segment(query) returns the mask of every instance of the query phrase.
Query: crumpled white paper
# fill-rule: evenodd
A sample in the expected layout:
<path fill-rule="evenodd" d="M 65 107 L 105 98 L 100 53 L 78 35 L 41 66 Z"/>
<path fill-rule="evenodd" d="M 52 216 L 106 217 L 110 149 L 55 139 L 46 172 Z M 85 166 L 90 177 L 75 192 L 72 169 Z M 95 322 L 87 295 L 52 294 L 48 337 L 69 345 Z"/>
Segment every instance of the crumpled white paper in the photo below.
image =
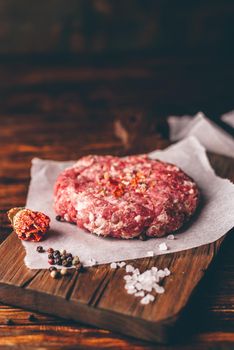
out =
<path fill-rule="evenodd" d="M 234 110 L 231 111 L 222 115 L 221 117 L 222 121 L 226 123 L 234 128 Z"/>
<path fill-rule="evenodd" d="M 171 141 L 177 141 L 184 138 L 188 136 L 195 136 L 206 149 L 211 152 L 228 156 L 234 158 L 234 138 L 207 118 L 202 112 L 198 112 L 194 117 L 186 115 L 178 117 L 179 116 L 169 116 L 168 119 L 170 138 Z M 230 112 L 222 116 L 222 120 L 228 124 L 232 126 L 234 125 L 234 113 Z"/>
<path fill-rule="evenodd" d="M 67 167 L 71 166 L 74 162 L 59 162 L 47 160 L 33 159 L 31 173 L 32 177 L 27 200 L 27 207 L 44 212 L 51 217 L 51 229 L 46 240 L 40 243 L 44 248 L 65 249 L 74 255 L 78 255 L 85 266 L 92 265 L 89 259 L 94 259 L 99 264 L 145 257 L 150 250 L 156 255 L 175 252 L 185 250 L 212 242 L 218 239 L 230 230 L 234 225 L 234 185 L 228 180 L 216 176 L 208 161 L 204 147 L 193 137 L 189 137 L 164 150 L 160 150 L 150 153 L 150 157 L 174 163 L 180 167 L 195 180 L 201 191 L 202 199 L 197 213 L 188 225 L 175 235 L 176 240 L 169 240 L 165 237 L 150 239 L 146 241 L 134 240 L 121 240 L 110 238 L 104 238 L 85 232 L 73 224 L 56 222 L 52 205 L 53 201 L 53 185 L 59 173 Z M 25 263 L 30 268 L 48 268 L 47 253 L 39 253 L 35 251 L 39 243 L 23 242 L 26 252 Z M 168 245 L 169 251 L 159 251 L 159 244 L 164 242 Z"/>

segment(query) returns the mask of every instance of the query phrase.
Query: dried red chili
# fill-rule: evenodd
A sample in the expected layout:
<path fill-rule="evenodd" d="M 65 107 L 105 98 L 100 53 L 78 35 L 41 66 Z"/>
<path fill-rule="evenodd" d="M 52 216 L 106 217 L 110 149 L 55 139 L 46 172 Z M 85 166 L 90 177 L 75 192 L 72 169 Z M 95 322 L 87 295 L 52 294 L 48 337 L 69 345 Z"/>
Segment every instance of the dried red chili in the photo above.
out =
<path fill-rule="evenodd" d="M 46 215 L 40 212 L 24 208 L 13 208 L 8 211 L 8 217 L 12 224 L 14 230 L 18 236 L 19 239 L 24 240 L 37 242 L 41 241 L 44 237 L 49 228 L 50 218 Z"/>

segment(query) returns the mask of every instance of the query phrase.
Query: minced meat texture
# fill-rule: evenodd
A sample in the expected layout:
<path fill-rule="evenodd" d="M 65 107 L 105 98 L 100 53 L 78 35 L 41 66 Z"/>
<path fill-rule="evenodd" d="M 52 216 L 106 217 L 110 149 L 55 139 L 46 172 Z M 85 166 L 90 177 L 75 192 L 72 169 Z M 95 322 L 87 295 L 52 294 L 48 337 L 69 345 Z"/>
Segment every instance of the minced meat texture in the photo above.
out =
<path fill-rule="evenodd" d="M 175 165 L 152 159 L 145 155 L 130 156 L 122 158 L 110 156 L 101 156 L 91 155 L 82 158 L 76 162 L 74 166 L 63 171 L 57 179 L 54 192 L 55 198 L 54 206 L 56 213 L 62 216 L 66 221 L 75 223 L 81 228 L 98 235 L 128 239 L 137 237 L 142 233 L 150 237 L 160 237 L 178 230 L 196 210 L 198 204 L 199 194 L 198 188 L 193 180 Z"/>

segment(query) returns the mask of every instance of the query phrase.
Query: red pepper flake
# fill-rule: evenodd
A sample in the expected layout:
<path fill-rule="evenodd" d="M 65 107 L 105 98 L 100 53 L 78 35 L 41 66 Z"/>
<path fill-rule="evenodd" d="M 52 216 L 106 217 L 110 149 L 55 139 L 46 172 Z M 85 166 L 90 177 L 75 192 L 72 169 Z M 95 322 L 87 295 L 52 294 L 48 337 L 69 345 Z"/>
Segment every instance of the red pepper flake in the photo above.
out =
<path fill-rule="evenodd" d="M 125 190 L 124 186 L 122 185 L 124 184 L 120 184 L 115 188 L 114 193 L 115 197 L 120 197 L 124 194 Z"/>
<path fill-rule="evenodd" d="M 138 183 L 138 181 L 137 177 L 134 177 L 131 181 L 131 183 L 130 181 L 131 186 L 136 187 Z"/>
<path fill-rule="evenodd" d="M 34 211 L 24 208 L 13 208 L 8 211 L 8 217 L 12 224 L 14 230 L 18 236 L 19 239 L 24 240 L 37 242 L 41 241 L 44 237 L 49 228 L 50 218 L 46 215 L 40 212 Z"/>
<path fill-rule="evenodd" d="M 119 182 L 118 180 L 114 179 L 111 177 L 107 180 L 111 183 L 110 184 L 117 186 L 118 186 Z"/>
<path fill-rule="evenodd" d="M 108 173 L 104 173 L 104 178 L 108 181 L 111 186 L 112 184 L 112 192 L 114 195 L 114 196 L 118 198 L 122 196 L 125 192 L 127 187 L 124 183 L 125 178 L 119 179 L 115 179 L 111 177 Z M 141 187 L 138 191 L 137 189 L 138 185 L 145 185 L 143 181 L 145 180 L 145 178 L 144 174 L 136 170 L 135 169 L 132 173 L 132 178 L 129 183 L 129 187 L 130 186 L 134 188 L 139 192 L 140 191 L 145 190 L 145 187 Z M 100 189 L 101 193 L 105 195 L 106 194 L 105 189 L 105 188 Z"/>

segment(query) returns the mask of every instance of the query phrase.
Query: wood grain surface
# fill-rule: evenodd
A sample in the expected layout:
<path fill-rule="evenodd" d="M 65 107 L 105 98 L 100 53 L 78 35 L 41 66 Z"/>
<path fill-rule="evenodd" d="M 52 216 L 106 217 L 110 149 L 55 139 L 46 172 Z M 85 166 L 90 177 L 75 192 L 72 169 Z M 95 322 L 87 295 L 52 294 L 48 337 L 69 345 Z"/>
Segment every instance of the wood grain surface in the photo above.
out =
<path fill-rule="evenodd" d="M 154 120 L 156 127 L 152 131 L 147 125 L 140 144 L 133 140 L 128 151 L 120 139 L 116 137 L 113 122 L 114 115 L 119 113 L 113 98 L 121 99 L 120 91 L 123 83 L 115 84 L 118 80 L 118 74 L 125 71 L 119 66 L 117 75 L 115 67 L 109 68 L 112 76 L 95 99 L 91 99 L 94 85 L 97 92 L 102 85 L 98 67 L 92 73 L 92 83 L 85 79 L 77 84 L 75 88 L 72 79 L 73 68 L 66 67 L 66 74 L 56 82 L 56 72 L 63 72 L 60 68 L 41 67 L 39 76 L 47 77 L 49 72 L 53 72 L 47 82 L 42 84 L 36 80 L 38 64 L 20 67 L 16 65 L 10 66 L 5 63 L 0 67 L 4 75 L 1 83 L 0 146 L 0 206 L 1 242 L 10 234 L 10 228 L 5 213 L 10 207 L 24 205 L 29 181 L 30 159 L 35 156 L 49 159 L 66 160 L 93 152 L 101 154 L 110 153 L 121 155 L 127 153 L 142 152 L 164 147 L 169 143 L 161 135 L 163 131 L 157 127 L 163 120 L 159 118 Z M 232 348 L 234 343 L 234 311 L 233 235 L 229 235 L 223 244 L 215 262 L 204 278 L 189 306 L 189 310 L 191 326 L 182 334 L 174 345 L 164 347 L 132 339 L 107 331 L 76 324 L 59 319 L 34 313 L 35 317 L 29 319 L 30 312 L 4 305 L 0 305 L 0 347 L 5 348 L 16 346 L 23 348 L 34 348 L 79 349 L 94 349 L 99 348 L 108 349 L 197 349 Z M 157 111 L 157 99 L 154 105 L 154 90 L 158 80 L 151 80 L 150 75 L 142 80 L 139 76 L 132 85 L 136 92 L 142 81 L 147 81 L 147 92 L 143 88 L 142 93 L 148 96 L 143 110 L 148 111 L 152 105 Z M 220 176 L 227 175 L 232 178 L 233 164 L 225 161 L 225 167 L 222 157 L 210 156 L 212 164 L 218 171 Z M 202 99 L 202 93 L 195 95 L 182 106 L 182 91 L 177 107 L 182 113 L 187 109 L 194 110 Z M 215 101 L 213 107 L 211 95 L 206 97 L 206 106 L 217 113 L 231 107 L 225 99 L 219 103 Z M 139 107 L 139 95 L 129 98 L 124 91 L 125 104 L 121 109 L 127 108 L 133 115 Z M 168 113 L 168 107 L 164 108 L 166 102 L 159 104 L 160 115 Z M 13 319 L 14 325 L 6 325 L 8 319 Z M 26 77 L 29 77 L 28 88 L 23 81 Z M 140 64 L 133 76 L 137 76 L 141 66 Z M 17 76 L 21 76 L 15 86 L 14 82 Z M 84 70 L 90 71 L 86 64 Z"/>
<path fill-rule="evenodd" d="M 171 343 L 175 338 L 175 331 L 186 326 L 182 322 L 183 314 L 191 295 L 215 256 L 219 249 L 222 239 L 214 243 L 186 251 L 163 256 L 128 261 L 142 272 L 154 265 L 161 269 L 168 267 L 172 273 L 164 283 L 165 293 L 158 295 L 153 303 L 146 306 L 139 303 L 139 299 L 135 299 L 132 295 L 127 294 L 124 288 L 124 281 L 125 269 L 112 270 L 109 264 L 86 268 L 84 272 L 70 271 L 68 276 L 58 279 L 52 279 L 48 270 L 30 270 L 26 268 L 23 258 L 26 252 L 14 232 L 0 245 L 0 256 L 2 256 L 2 263 L 0 267 L 0 300 L 11 305 L 21 306 L 37 312 L 42 312 L 109 329 L 144 340 Z"/>
<path fill-rule="evenodd" d="M 167 50 L 187 50 L 192 48 L 196 51 L 215 49 L 220 52 L 231 51 L 231 46 L 233 35 L 233 23 L 234 7 L 232 1 L 224 0 L 207 0 L 203 2 L 188 2 L 183 0 L 178 3 L 149 0 L 145 3 L 139 0 L 118 1 L 110 0 L 98 0 L 94 1 L 82 0 L 69 0 L 69 7 L 66 0 L 49 0 L 36 3 L 29 0 L 10 0 L 1 0 L 0 15 L 1 22 L 0 35 L 1 39 L 0 46 L 0 54 L 5 53 L 55 53 L 60 54 L 110 52 L 128 51 L 148 49 Z"/>

